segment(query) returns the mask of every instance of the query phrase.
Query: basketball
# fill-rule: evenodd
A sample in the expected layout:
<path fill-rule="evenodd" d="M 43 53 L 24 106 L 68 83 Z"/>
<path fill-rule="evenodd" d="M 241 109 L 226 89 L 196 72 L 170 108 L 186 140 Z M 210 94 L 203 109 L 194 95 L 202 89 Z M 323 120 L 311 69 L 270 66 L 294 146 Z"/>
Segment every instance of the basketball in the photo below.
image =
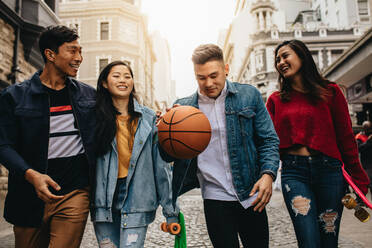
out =
<path fill-rule="evenodd" d="M 166 152 L 173 157 L 183 159 L 190 159 L 195 157 L 202 152 L 203 152 L 208 145 L 211 137 L 211 127 L 208 119 L 200 110 L 191 106 L 179 106 L 172 109 L 165 114 L 158 124 L 158 135 L 159 143 Z"/>

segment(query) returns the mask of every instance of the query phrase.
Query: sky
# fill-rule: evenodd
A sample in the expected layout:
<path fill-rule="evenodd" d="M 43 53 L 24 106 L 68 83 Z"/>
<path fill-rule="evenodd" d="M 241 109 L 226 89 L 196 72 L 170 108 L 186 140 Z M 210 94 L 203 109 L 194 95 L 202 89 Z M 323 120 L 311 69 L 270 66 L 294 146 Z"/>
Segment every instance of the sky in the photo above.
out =
<path fill-rule="evenodd" d="M 222 29 L 227 29 L 232 21 L 236 2 L 235 0 L 142 0 L 142 5 L 141 10 L 148 18 L 148 27 L 150 32 L 158 30 L 164 38 L 168 40 L 171 52 L 171 69 L 172 79 L 176 81 L 176 97 L 183 97 L 192 94 L 197 88 L 197 83 L 194 76 L 193 67 L 191 57 L 193 51 L 199 44 L 212 43 L 217 44 L 219 31 Z"/>

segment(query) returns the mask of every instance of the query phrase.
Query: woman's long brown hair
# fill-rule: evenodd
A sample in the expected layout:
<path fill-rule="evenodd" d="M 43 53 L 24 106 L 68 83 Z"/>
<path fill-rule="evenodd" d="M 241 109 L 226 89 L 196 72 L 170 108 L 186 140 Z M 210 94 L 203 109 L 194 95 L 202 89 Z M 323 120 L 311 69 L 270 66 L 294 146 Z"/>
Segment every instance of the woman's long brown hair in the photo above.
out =
<path fill-rule="evenodd" d="M 122 61 L 114 61 L 106 66 L 102 71 L 99 76 L 97 83 L 96 115 L 97 119 L 96 132 L 96 141 L 97 151 L 98 155 L 102 155 L 106 153 L 110 148 L 112 142 L 115 136 L 117 131 L 116 122 L 116 116 L 120 114 L 113 104 L 111 94 L 103 85 L 107 80 L 107 78 L 112 68 L 117 65 L 122 65 L 127 67 L 133 79 L 133 72 L 130 66 L 126 63 Z M 127 126 L 131 136 L 134 136 L 135 132 L 135 128 L 140 114 L 134 111 L 134 99 L 137 100 L 134 85 L 129 97 L 128 108 L 129 119 L 127 123 Z M 129 144 L 130 146 L 133 144 Z"/>

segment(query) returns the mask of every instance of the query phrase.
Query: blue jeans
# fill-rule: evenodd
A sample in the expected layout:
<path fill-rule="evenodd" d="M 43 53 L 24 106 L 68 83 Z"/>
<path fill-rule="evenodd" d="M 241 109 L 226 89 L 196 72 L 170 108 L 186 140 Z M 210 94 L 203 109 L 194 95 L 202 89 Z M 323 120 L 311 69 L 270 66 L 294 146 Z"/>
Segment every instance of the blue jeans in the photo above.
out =
<path fill-rule="evenodd" d="M 144 247 L 145 237 L 146 239 L 147 226 L 138 227 L 134 228 L 125 228 L 122 224 L 122 218 L 124 214 L 120 212 L 124 204 L 124 200 L 126 189 L 126 178 L 122 179 L 118 179 L 114 195 L 113 200 L 112 212 L 113 222 L 94 222 L 94 227 L 97 240 L 100 248 L 139 248 Z"/>
<path fill-rule="evenodd" d="M 338 248 L 338 236 L 343 207 L 341 200 L 346 191 L 346 185 L 342 173 L 340 160 L 335 159 L 324 155 L 308 156 L 300 156 L 284 154 L 282 157 L 282 190 L 285 202 L 293 224 L 299 247 L 304 248 Z"/>

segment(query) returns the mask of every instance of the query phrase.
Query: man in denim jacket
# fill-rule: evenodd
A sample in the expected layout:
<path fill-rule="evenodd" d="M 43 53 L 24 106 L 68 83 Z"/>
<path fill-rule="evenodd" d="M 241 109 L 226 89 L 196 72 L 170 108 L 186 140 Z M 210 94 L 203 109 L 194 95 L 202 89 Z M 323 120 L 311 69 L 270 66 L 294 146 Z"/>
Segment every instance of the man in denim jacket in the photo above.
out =
<path fill-rule="evenodd" d="M 224 62 L 222 50 L 218 46 L 210 44 L 200 46 L 195 49 L 192 57 L 196 79 L 198 83 L 198 91 L 191 96 L 177 100 L 174 104 L 193 106 L 200 109 L 209 119 L 212 129 L 211 140 L 206 150 L 197 157 L 191 160 L 179 160 L 171 158 L 162 151 L 162 155 L 169 161 L 174 160 L 173 187 L 174 200 L 180 195 L 200 185 L 204 202 L 204 210 L 209 235 L 214 247 L 239 247 L 238 233 L 240 237 L 244 247 L 268 247 L 269 239 L 268 223 L 265 208 L 272 195 L 272 183 L 275 178 L 279 163 L 279 140 L 274 129 L 273 124 L 258 90 L 252 86 L 246 84 L 232 83 L 225 79 L 230 68 Z"/>

